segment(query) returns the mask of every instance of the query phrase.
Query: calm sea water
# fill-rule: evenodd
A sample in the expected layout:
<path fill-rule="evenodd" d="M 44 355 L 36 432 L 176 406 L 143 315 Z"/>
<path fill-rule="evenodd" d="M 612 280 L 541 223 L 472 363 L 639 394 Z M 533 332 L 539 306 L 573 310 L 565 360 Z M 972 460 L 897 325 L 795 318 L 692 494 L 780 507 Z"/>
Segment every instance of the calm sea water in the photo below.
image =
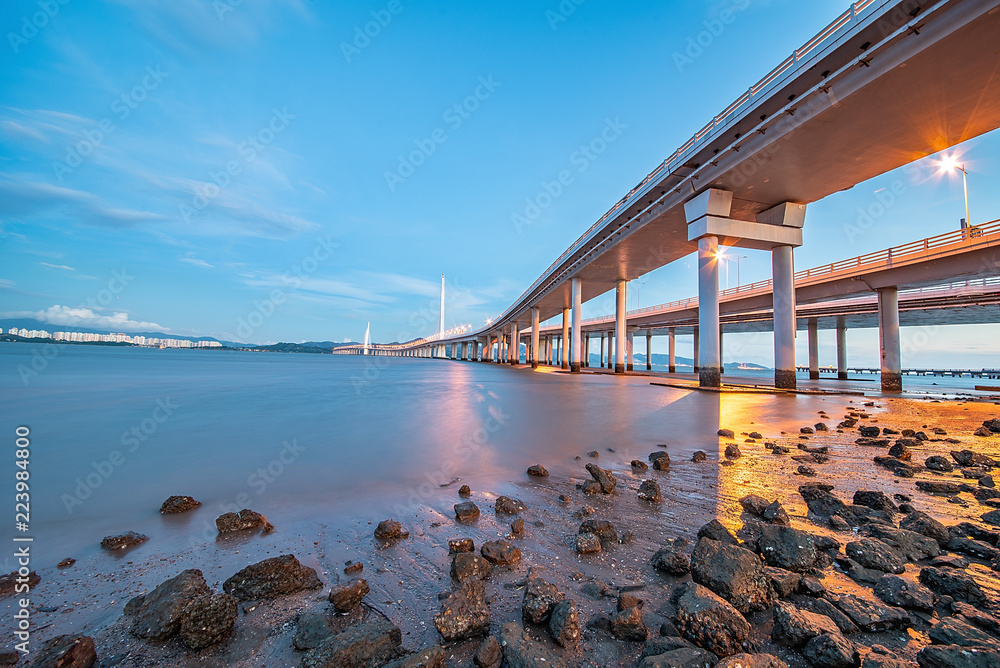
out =
<path fill-rule="evenodd" d="M 166 551 L 200 532 L 209 538 L 215 533 L 210 520 L 223 511 L 252 507 L 277 522 L 388 513 L 400 503 L 419 504 L 437 497 L 443 484 L 457 477 L 479 488 L 522 477 L 526 466 L 541 461 L 555 474 L 580 475 L 578 456 L 592 450 L 602 451 L 601 466 L 628 467 L 628 461 L 666 442 L 675 454 L 718 448 L 718 427 L 766 423 L 772 429 L 794 428 L 819 407 L 843 406 L 845 398 L 724 396 L 652 386 L 649 378 L 539 373 L 495 365 L 415 359 L 71 346 L 51 348 L 47 358 L 41 345 L 0 342 L 0 431 L 9 450 L 0 482 L 13 499 L 15 430 L 20 424 L 31 428 L 31 534 L 36 537 L 36 556 L 51 564 L 68 555 L 95 551 L 102 536 L 132 529 L 153 535 Z M 164 521 L 157 509 L 172 494 L 189 494 L 204 502 L 211 512 Z M 14 535 L 12 502 L 5 532 Z"/>

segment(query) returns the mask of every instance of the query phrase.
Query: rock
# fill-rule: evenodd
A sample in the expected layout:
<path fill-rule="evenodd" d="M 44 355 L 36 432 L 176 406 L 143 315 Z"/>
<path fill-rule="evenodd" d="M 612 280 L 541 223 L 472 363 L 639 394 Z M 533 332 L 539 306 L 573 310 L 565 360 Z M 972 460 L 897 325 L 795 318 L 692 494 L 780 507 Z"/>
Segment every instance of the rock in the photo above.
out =
<path fill-rule="evenodd" d="M 484 543 L 481 549 L 482 556 L 493 565 L 516 566 L 521 560 L 521 553 L 520 549 L 505 539 L 499 539 Z"/>
<path fill-rule="evenodd" d="M 652 565 L 655 569 L 671 575 L 678 576 L 688 573 L 690 569 L 690 565 L 687 555 L 683 552 L 683 548 L 687 546 L 687 541 L 683 539 L 676 539 L 667 543 L 665 547 L 658 550 L 653 556 L 651 560 Z"/>
<path fill-rule="evenodd" d="M 919 512 L 910 513 L 898 523 L 900 528 L 920 534 L 933 539 L 940 544 L 946 543 L 950 538 L 949 532 L 942 523 L 923 512 Z"/>
<path fill-rule="evenodd" d="M 536 464 L 531 466 L 527 469 L 527 474 L 531 476 L 540 477 L 549 477 L 549 472 L 540 464 Z"/>
<path fill-rule="evenodd" d="M 704 537 L 698 541 L 691 559 L 691 573 L 694 581 L 705 586 L 729 602 L 743 614 L 769 607 L 772 603 L 769 581 L 760 558 L 750 550 Z"/>
<path fill-rule="evenodd" d="M 801 427 L 800 430 L 800 434 L 813 434 L 814 432 L 814 428 L 812 427 Z"/>
<path fill-rule="evenodd" d="M 808 576 L 802 576 L 799 587 L 799 592 L 807 596 L 818 597 L 826 593 L 827 590 L 820 580 L 814 577 Z"/>
<path fill-rule="evenodd" d="M 995 526 L 1000 526 L 1000 509 L 996 509 L 986 513 L 981 516 L 982 521 L 988 524 Z"/>
<path fill-rule="evenodd" d="M 752 494 L 743 497 L 739 501 L 745 512 L 758 517 L 762 516 L 764 511 L 770 504 L 764 497 Z"/>
<path fill-rule="evenodd" d="M 730 657 L 723 659 L 715 665 L 715 668 L 788 668 L 787 664 L 780 659 L 770 654 L 737 654 Z"/>
<path fill-rule="evenodd" d="M 929 630 L 928 634 L 933 643 L 943 645 L 956 645 L 966 647 L 978 647 L 987 648 L 996 651 L 1000 651 L 1000 640 L 957 617 L 952 616 L 943 618 Z"/>
<path fill-rule="evenodd" d="M 917 660 L 920 668 L 994 668 L 1000 664 L 1000 652 L 985 649 L 973 648 L 967 648 L 959 646 L 939 646 L 931 645 L 923 648 L 917 655 Z"/>
<path fill-rule="evenodd" d="M 474 502 L 469 501 L 453 505 L 456 518 L 459 522 L 470 522 L 476 520 L 480 515 L 480 511 Z"/>
<path fill-rule="evenodd" d="M 602 550 L 600 539 L 594 534 L 589 532 L 577 535 L 576 548 L 577 552 L 581 554 L 589 554 L 599 552 Z"/>
<path fill-rule="evenodd" d="M 475 548 L 473 539 L 469 538 L 459 538 L 455 539 L 449 539 L 448 543 L 449 547 L 449 553 L 453 554 L 473 552 Z"/>
<path fill-rule="evenodd" d="M 664 471 L 669 470 L 670 464 L 670 455 L 666 452 L 661 451 L 652 453 L 647 457 L 655 470 Z"/>
<path fill-rule="evenodd" d="M 950 569 L 942 569 L 930 567 L 924 567 L 919 574 L 919 581 L 940 596 L 949 596 L 957 600 L 979 607 L 985 606 L 989 600 L 986 594 L 972 578 L 963 572 Z"/>
<path fill-rule="evenodd" d="M 520 536 L 524 531 L 525 524 L 523 518 L 519 518 L 514 520 L 511 524 L 511 531 L 512 535 L 516 536 Z"/>
<path fill-rule="evenodd" d="M 728 459 L 737 459 L 743 456 L 739 448 L 736 444 L 730 444 L 725 447 L 724 455 Z"/>
<path fill-rule="evenodd" d="M 766 525 L 762 532 L 758 547 L 766 563 L 771 566 L 797 572 L 802 572 L 811 568 L 816 561 L 818 554 L 814 537 L 810 534 L 787 526 L 775 525 Z"/>
<path fill-rule="evenodd" d="M 491 571 L 490 563 L 485 559 L 476 554 L 469 552 L 463 552 L 455 555 L 451 567 L 451 575 L 457 582 L 462 583 L 472 578 L 477 578 L 484 579 L 488 577 Z"/>
<path fill-rule="evenodd" d="M 600 484 L 593 480 L 586 481 L 577 487 L 583 490 L 584 495 L 589 495 L 598 494 L 602 493 L 602 489 Z"/>
<path fill-rule="evenodd" d="M 608 471 L 599 467 L 594 464 L 590 463 L 586 465 L 586 469 L 597 483 L 601 486 L 602 493 L 606 494 L 610 494 L 614 492 L 617 482 L 616 478 Z"/>
<path fill-rule="evenodd" d="M 805 465 L 798 466 L 796 471 L 797 475 L 800 475 L 808 477 L 814 477 L 817 475 L 817 471 L 813 468 L 809 466 Z"/>
<path fill-rule="evenodd" d="M 77 561 L 73 558 L 65 558 L 57 564 L 57 568 L 64 569 L 73 566 Z"/>
<path fill-rule="evenodd" d="M 522 618 L 524 623 L 541 624 L 547 622 L 556 604 L 565 599 L 565 595 L 554 585 L 545 581 L 538 577 L 530 577 L 526 586 L 522 606 Z"/>
<path fill-rule="evenodd" d="M 764 568 L 770 582 L 772 589 L 777 596 L 781 598 L 786 598 L 798 589 L 801 579 L 799 574 L 779 568 L 768 566 Z"/>
<path fill-rule="evenodd" d="M 200 502 L 189 496 L 175 496 L 168 497 L 162 504 L 160 510 L 160 514 L 171 514 L 189 511 L 202 505 Z"/>
<path fill-rule="evenodd" d="M 871 491 L 859 490 L 854 493 L 853 502 L 855 505 L 859 505 L 882 511 L 891 517 L 898 512 L 898 508 L 889 497 L 880 491 Z"/>
<path fill-rule="evenodd" d="M 619 640 L 628 641 L 645 642 L 649 636 L 649 632 L 643 620 L 640 608 L 637 606 L 622 610 L 613 615 L 611 619 L 611 629 L 612 635 Z"/>
<path fill-rule="evenodd" d="M 304 566 L 291 553 L 277 557 L 270 558 L 246 567 L 232 576 L 223 583 L 223 591 L 233 595 L 240 601 L 248 601 L 273 598 L 311 589 L 317 589 L 323 586 L 314 569 Z"/>
<path fill-rule="evenodd" d="M 403 531 L 401 524 L 397 521 L 390 519 L 379 522 L 374 533 L 375 537 L 382 540 L 393 540 L 408 537 L 409 533 Z"/>
<path fill-rule="evenodd" d="M 450 642 L 488 634 L 490 623 L 490 613 L 485 596 L 485 583 L 478 579 L 470 579 L 443 601 L 439 612 L 434 618 L 434 624 L 445 641 Z"/>
<path fill-rule="evenodd" d="M 591 458 L 596 458 L 600 457 L 598 451 L 591 451 L 587 453 L 587 456 Z"/>
<path fill-rule="evenodd" d="M 94 641 L 91 637 L 80 635 L 60 635 L 44 642 L 35 652 L 36 656 L 32 664 L 33 668 L 90 668 L 95 665 L 97 658 Z"/>
<path fill-rule="evenodd" d="M 823 422 L 819 422 L 814 425 L 815 432 L 822 432 L 829 431 L 828 425 Z"/>
<path fill-rule="evenodd" d="M 700 450 L 693 453 L 691 461 L 697 463 L 703 462 L 707 461 L 707 455 L 704 451 L 700 451 Z"/>
<path fill-rule="evenodd" d="M 249 509 L 244 509 L 236 513 L 226 513 L 220 516 L 216 520 L 217 530 L 221 533 L 228 533 L 247 530 L 255 530 L 259 529 L 264 533 L 269 533 L 275 529 L 268 521 L 266 517 Z"/>
<path fill-rule="evenodd" d="M 974 430 L 973 435 L 979 437 L 988 437 L 992 435 L 992 432 L 984 426 L 980 426 Z"/>
<path fill-rule="evenodd" d="M 855 668 L 861 665 L 861 658 L 854 644 L 839 634 L 826 634 L 815 637 L 806 644 L 802 651 L 803 655 L 817 668 Z"/>
<path fill-rule="evenodd" d="M 362 562 L 357 562 L 349 561 L 345 566 L 343 570 L 345 575 L 351 575 L 359 573 L 363 571 L 364 566 Z"/>
<path fill-rule="evenodd" d="M 945 546 L 950 550 L 987 560 L 1000 559 L 1000 550 L 987 543 L 981 541 L 964 538 L 952 538 Z"/>
<path fill-rule="evenodd" d="M 861 435 L 865 437 L 872 438 L 878 437 L 881 433 L 880 427 L 875 426 L 862 426 L 857 429 Z"/>
<path fill-rule="evenodd" d="M 991 475 L 984 475 L 978 479 L 978 483 L 980 486 L 992 488 L 996 487 L 996 483 L 994 479 Z"/>
<path fill-rule="evenodd" d="M 962 486 L 956 483 L 944 481 L 917 481 L 915 486 L 919 489 L 929 494 L 940 495 L 947 495 L 949 496 L 957 494 L 962 491 Z"/>
<path fill-rule="evenodd" d="M 859 540 L 848 543 L 846 547 L 846 553 L 864 567 L 878 570 L 888 573 L 899 574 L 905 572 L 905 563 L 902 555 L 885 543 L 875 538 L 864 538 Z"/>
<path fill-rule="evenodd" d="M 592 533 L 600 540 L 601 546 L 605 549 L 613 545 L 618 545 L 618 536 L 614 526 L 610 521 L 590 519 L 583 522 L 579 527 L 578 534 Z"/>
<path fill-rule="evenodd" d="M 888 455 L 903 461 L 911 461 L 912 457 L 912 452 L 909 447 L 899 441 L 897 441 L 894 445 L 889 448 Z"/>
<path fill-rule="evenodd" d="M 993 433 L 1000 433 L 1000 419 L 994 418 L 996 419 L 992 419 L 984 421 L 982 426 L 988 429 Z"/>
<path fill-rule="evenodd" d="M 700 528 L 697 535 L 699 539 L 705 537 L 733 545 L 738 545 L 740 541 L 717 519 L 713 519 Z"/>
<path fill-rule="evenodd" d="M 493 636 L 487 636 L 479 648 L 474 656 L 474 664 L 480 668 L 500 668 L 503 658 L 501 649 L 498 640 Z"/>
<path fill-rule="evenodd" d="M 443 648 L 439 646 L 434 646 L 407 655 L 383 665 L 382 668 L 444 668 L 447 654 Z"/>
<path fill-rule="evenodd" d="M 358 578 L 349 585 L 334 587 L 329 594 L 329 600 L 334 606 L 335 610 L 339 613 L 348 613 L 360 605 L 364 597 L 369 593 L 370 589 L 366 580 Z"/>
<path fill-rule="evenodd" d="M 949 472 L 953 471 L 953 465 L 946 457 L 935 455 L 925 459 L 925 466 L 929 469 L 941 472 Z"/>
<path fill-rule="evenodd" d="M 774 641 L 793 648 L 803 647 L 808 641 L 817 636 L 826 633 L 839 635 L 840 631 L 835 623 L 830 618 L 823 615 L 799 609 L 789 603 L 779 602 L 774 606 L 774 623 L 771 636 Z"/>
<path fill-rule="evenodd" d="M 734 431 L 729 429 L 718 429 L 717 435 L 722 437 L 731 439 L 735 438 Z"/>
<path fill-rule="evenodd" d="M 471 496 L 471 488 L 466 483 L 459 488 L 458 493 L 460 497 L 467 497 Z"/>
<path fill-rule="evenodd" d="M 850 594 L 840 595 L 835 604 L 861 629 L 870 632 L 879 632 L 909 626 L 910 622 L 908 614 L 903 610 L 899 608 L 881 605 L 869 600 Z"/>
<path fill-rule="evenodd" d="M 541 666 L 547 666 L 553 668 L 568 668 L 568 664 L 562 659 L 551 652 L 542 643 L 532 640 L 529 635 L 515 622 L 508 622 L 502 626 L 499 636 L 499 644 L 508 668 L 537 668 Z"/>
<path fill-rule="evenodd" d="M 838 515 L 830 516 L 829 522 L 831 527 L 834 531 L 843 532 L 851 531 L 851 527 L 848 522 Z"/>
<path fill-rule="evenodd" d="M 990 614 L 983 612 L 968 604 L 958 601 L 954 601 L 951 606 L 956 615 L 960 616 L 965 620 L 990 633 L 994 636 L 1000 638 L 1000 619 Z"/>
<path fill-rule="evenodd" d="M 580 632 L 578 618 L 578 612 L 574 602 L 565 598 L 553 606 L 550 617 L 549 626 L 549 634 L 558 645 L 565 647 L 571 647 L 577 644 L 580 638 Z"/>
<path fill-rule="evenodd" d="M 514 515 L 526 510 L 526 507 L 524 503 L 518 499 L 505 496 L 498 496 L 495 502 L 495 513 L 498 514 Z"/>
<path fill-rule="evenodd" d="M 922 585 L 907 580 L 896 575 L 885 575 L 876 585 L 874 589 L 875 595 L 889 605 L 905 608 L 922 610 L 933 611 L 935 598 L 932 591 Z"/>
<path fill-rule="evenodd" d="M 233 596 L 223 593 L 216 593 L 196 597 L 187 604 L 181 615 L 180 636 L 183 643 L 191 650 L 198 651 L 219 643 L 230 635 L 238 616 L 238 604 Z"/>
<path fill-rule="evenodd" d="M 958 555 L 942 555 L 931 560 L 930 566 L 937 568 L 953 568 L 963 570 L 969 566 L 969 561 L 966 559 Z"/>
<path fill-rule="evenodd" d="M 641 460 L 637 459 L 632 459 L 631 464 L 632 468 L 642 471 L 648 470 L 648 465 Z"/>
<path fill-rule="evenodd" d="M 645 601 L 633 593 L 625 591 L 618 594 L 616 605 L 616 610 L 621 611 L 631 607 L 639 607 L 640 609 L 645 605 Z"/>
<path fill-rule="evenodd" d="M 13 571 L 9 574 L 0 576 L 0 598 L 10 596 L 14 594 L 19 584 L 24 584 L 24 580 L 18 571 Z M 30 571 L 26 579 L 29 587 L 33 589 L 41 580 L 35 571 Z"/>
<path fill-rule="evenodd" d="M 292 646 L 301 651 L 314 649 L 336 633 L 328 617 L 322 614 L 303 612 L 299 616 Z"/>
<path fill-rule="evenodd" d="M 188 604 L 196 598 L 211 595 L 211 591 L 208 587 L 200 570 L 190 569 L 160 584 L 152 591 L 145 595 L 130 629 L 130 633 L 137 638 L 162 641 L 176 635 L 180 629 L 184 611 Z"/>
<path fill-rule="evenodd" d="M 983 466 L 991 468 L 998 466 L 997 461 L 988 456 L 967 449 L 960 451 L 951 451 L 952 458 L 960 465 L 964 467 L 971 466 Z"/>
<path fill-rule="evenodd" d="M 879 524 L 866 524 L 861 529 L 862 534 L 878 539 L 898 552 L 906 559 L 910 561 L 918 561 L 938 556 L 941 552 L 937 541 L 915 532 Z"/>
<path fill-rule="evenodd" d="M 848 634 L 860 633 L 860 629 L 845 613 L 824 598 L 819 598 L 807 602 L 806 604 L 811 611 L 829 618 L 836 624 L 841 633 Z"/>
<path fill-rule="evenodd" d="M 770 524 L 790 525 L 790 519 L 787 513 L 779 501 L 776 500 L 766 507 L 762 515 L 764 520 Z"/>
<path fill-rule="evenodd" d="M 658 502 L 662 500 L 662 494 L 658 482 L 655 480 L 646 480 L 641 483 L 638 492 L 638 497 L 643 500 L 653 502 Z"/>
<path fill-rule="evenodd" d="M 108 550 L 119 550 L 133 547 L 147 541 L 148 537 L 133 531 L 129 531 L 125 533 L 113 536 L 109 536 L 102 539 L 101 544 L 102 548 Z"/>
<path fill-rule="evenodd" d="M 638 668 L 709 668 L 718 661 L 714 654 L 693 646 L 689 647 L 682 647 L 655 655 L 646 656 L 639 661 Z"/>
<path fill-rule="evenodd" d="M 743 644 L 750 636 L 750 625 L 737 609 L 708 589 L 690 581 L 679 586 L 675 592 L 677 611 L 674 621 L 682 636 L 690 640 L 700 647 L 723 657 L 738 653 L 742 650 Z"/>
<path fill-rule="evenodd" d="M 841 500 L 831 493 L 833 486 L 822 483 L 811 483 L 799 486 L 798 490 L 800 494 L 806 502 L 810 512 L 822 516 L 828 516 L 840 513 L 847 506 Z"/>
<path fill-rule="evenodd" d="M 350 626 L 341 633 L 330 636 L 318 646 L 307 653 L 300 664 L 301 668 L 365 668 L 371 666 L 382 666 L 400 655 L 401 633 L 399 628 L 383 619 Z"/>

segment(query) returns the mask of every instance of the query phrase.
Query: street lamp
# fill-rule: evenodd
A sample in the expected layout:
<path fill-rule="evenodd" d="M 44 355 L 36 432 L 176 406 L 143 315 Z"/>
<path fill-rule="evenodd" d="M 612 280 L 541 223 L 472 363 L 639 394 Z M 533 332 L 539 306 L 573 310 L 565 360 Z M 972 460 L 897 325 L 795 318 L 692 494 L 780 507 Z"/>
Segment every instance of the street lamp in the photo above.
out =
<path fill-rule="evenodd" d="M 962 172 L 966 215 L 965 220 L 967 228 L 972 226 L 969 214 L 969 203 L 967 183 L 967 171 L 964 163 L 960 164 L 955 156 L 951 155 L 944 158 L 941 164 L 942 169 L 947 170 L 956 169 Z"/>
<path fill-rule="evenodd" d="M 737 255 L 735 257 L 737 264 L 737 287 L 741 286 L 740 273 L 740 259 L 747 259 L 748 256 L 744 255 Z"/>

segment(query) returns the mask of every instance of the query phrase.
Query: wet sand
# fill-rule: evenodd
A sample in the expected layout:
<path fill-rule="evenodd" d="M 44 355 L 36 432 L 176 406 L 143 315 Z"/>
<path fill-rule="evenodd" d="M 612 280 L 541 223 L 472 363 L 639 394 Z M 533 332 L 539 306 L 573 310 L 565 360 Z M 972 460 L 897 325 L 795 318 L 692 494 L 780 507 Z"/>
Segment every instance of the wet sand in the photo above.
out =
<path fill-rule="evenodd" d="M 495 568 L 486 583 L 494 635 L 506 621 L 519 621 L 524 582 L 530 570 L 556 585 L 578 604 L 583 639 L 575 651 L 555 647 L 542 627 L 530 629 L 531 635 L 577 666 L 634 665 L 643 644 L 617 641 L 604 630 L 586 627 L 590 621 L 614 614 L 616 591 L 626 587 L 646 601 L 642 614 L 653 635 L 666 619 L 670 586 L 691 579 L 665 576 L 651 568 L 650 557 L 666 540 L 681 536 L 694 543 L 698 528 L 715 517 L 735 533 L 746 518 L 737 500 L 750 493 L 781 501 L 797 528 L 847 541 L 822 519 L 811 520 L 797 486 L 809 482 L 828 482 L 846 503 L 858 488 L 909 495 L 913 506 L 949 525 L 965 520 L 982 525 L 978 516 L 990 509 L 963 492 L 960 504 L 916 490 L 917 480 L 966 481 L 958 467 L 947 475 L 925 470 L 912 479 L 900 478 L 871 461 L 887 449 L 855 445 L 857 429 L 836 433 L 835 426 L 851 410 L 870 414 L 858 424 L 925 431 L 934 439 L 914 447 L 913 464 L 933 455 L 968 448 L 1000 459 L 1000 436 L 978 437 L 971 434 L 985 420 L 1000 416 L 1000 408 L 991 401 L 944 401 L 823 395 L 802 397 L 784 407 L 784 435 L 744 410 L 727 411 L 727 399 L 721 397 L 718 426 L 736 432 L 735 442 L 721 437 L 705 463 L 693 463 L 687 445 L 670 441 L 670 425 L 662 425 L 663 438 L 649 443 L 609 443 L 594 460 L 581 449 L 578 460 L 548 461 L 544 442 L 538 444 L 536 457 L 519 462 L 521 470 L 539 462 L 554 472 L 549 478 L 479 479 L 472 475 L 439 488 L 419 506 L 394 516 L 411 534 L 386 547 L 371 534 L 378 521 L 387 518 L 382 508 L 360 508 L 350 514 L 279 523 L 274 534 L 242 536 L 197 544 L 168 555 L 149 543 L 120 555 L 97 553 L 62 571 L 46 564 L 36 570 L 43 579 L 33 592 L 34 643 L 62 633 L 82 633 L 95 637 L 99 666 L 298 666 L 303 654 L 291 648 L 299 612 L 333 612 L 326 598 L 330 586 L 351 580 L 341 572 L 347 560 L 362 561 L 371 592 L 365 600 L 368 607 L 338 622 L 342 625 L 381 613 L 403 630 L 403 647 L 412 651 L 442 643 L 432 621 L 440 606 L 438 593 L 452 589 L 447 539 L 469 536 L 479 548 L 485 541 L 507 536 L 522 550 L 523 560 L 515 569 Z M 186 650 L 177 638 L 159 644 L 132 638 L 121 609 L 130 598 L 189 568 L 201 569 L 213 590 L 240 568 L 265 558 L 290 553 L 318 572 L 325 589 L 287 596 L 242 609 L 231 638 L 198 654 Z M 634 541 L 594 555 L 578 556 L 574 543 L 580 522 L 589 518 L 610 520 L 621 533 L 632 532 Z M 908 660 L 929 642 L 926 622 L 909 630 L 849 636 L 861 645 L 881 644 Z M 770 641 L 770 610 L 749 615 L 758 650 L 778 655 L 792 667 L 808 665 L 800 654 Z M 585 496 L 576 485 L 590 478 L 583 467 L 590 461 L 612 471 L 619 481 L 615 494 Z M 517 497 L 526 503 L 524 534 L 510 538 L 510 516 L 495 517 L 492 502 L 501 494 Z M 829 446 L 830 461 L 812 465 L 819 474 L 812 479 L 794 475 L 799 463 L 790 458 L 800 444 Z M 482 514 L 473 524 L 458 524 L 452 510 L 461 483 L 469 484 Z M 645 459 L 663 443 L 674 459 L 668 472 L 632 470 L 631 459 Z M 986 591 L 1000 600 L 1000 581 L 985 561 L 972 559 L 968 571 Z M 864 589 L 835 567 L 826 570 L 822 582 L 831 593 L 857 592 Z M 480 640 L 446 646 L 449 666 L 468 666 Z M 655 505 L 635 496 L 641 481 L 657 478 L 665 498 Z M 830 430 L 803 439 L 787 425 L 809 426 L 821 420 L 820 411 L 828 412 Z M 164 521 L 198 524 L 213 510 L 202 508 Z M 607 596 L 594 599 L 580 590 L 594 581 L 607 585 Z M 721 466 L 726 444 L 737 442 L 744 456 Z M 765 441 L 790 447 L 790 455 L 773 455 Z M 762 431 L 764 440 L 745 444 L 743 433 Z M 11 638 L 10 615 L 5 614 L 0 627 Z M 908 563 L 905 578 L 914 579 L 920 567 Z M 377 460 L 364 475 L 379 475 Z M 13 599 L 5 599 L 0 606 L 12 612 Z M 948 435 L 930 433 L 937 426 Z"/>

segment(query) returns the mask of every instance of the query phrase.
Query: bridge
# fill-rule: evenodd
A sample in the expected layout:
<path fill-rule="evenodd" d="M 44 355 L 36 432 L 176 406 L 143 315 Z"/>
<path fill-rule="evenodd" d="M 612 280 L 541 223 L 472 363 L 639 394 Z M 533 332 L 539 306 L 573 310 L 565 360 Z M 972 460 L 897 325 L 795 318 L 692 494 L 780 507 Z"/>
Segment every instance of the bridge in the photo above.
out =
<path fill-rule="evenodd" d="M 1000 43 L 1000 0 L 867 0 L 856 2 L 703 126 L 565 250 L 499 317 L 475 331 L 439 335 L 380 350 L 385 354 L 443 356 L 448 346 L 474 350 L 478 359 L 515 362 L 515 343 L 529 332 L 528 359 L 536 366 L 542 357 L 542 322 L 561 315 L 562 354 L 571 372 L 581 370 L 586 331 L 608 325 L 610 320 L 583 325 L 581 303 L 614 289 L 617 303 L 611 335 L 615 373 L 628 372 L 629 315 L 626 310 L 628 281 L 697 251 L 700 294 L 683 306 L 697 320 L 700 385 L 712 387 L 721 385 L 721 332 L 725 317 L 749 309 L 769 309 L 774 338 L 775 386 L 796 387 L 794 343 L 798 305 L 865 291 L 877 295 L 882 389 L 901 390 L 899 289 L 966 277 L 971 263 L 982 277 L 1000 266 L 987 245 L 965 250 L 957 247 L 899 268 L 900 256 L 889 256 L 880 273 L 862 268 L 839 277 L 835 269 L 814 281 L 793 272 L 794 248 L 801 246 L 807 206 L 827 196 L 1000 127 L 1000 86 L 996 85 L 995 45 Z M 773 280 L 736 294 L 719 291 L 719 245 L 771 251 Z M 995 228 L 976 226 L 958 244 L 995 238 Z M 632 327 L 653 326 L 635 314 Z"/>

